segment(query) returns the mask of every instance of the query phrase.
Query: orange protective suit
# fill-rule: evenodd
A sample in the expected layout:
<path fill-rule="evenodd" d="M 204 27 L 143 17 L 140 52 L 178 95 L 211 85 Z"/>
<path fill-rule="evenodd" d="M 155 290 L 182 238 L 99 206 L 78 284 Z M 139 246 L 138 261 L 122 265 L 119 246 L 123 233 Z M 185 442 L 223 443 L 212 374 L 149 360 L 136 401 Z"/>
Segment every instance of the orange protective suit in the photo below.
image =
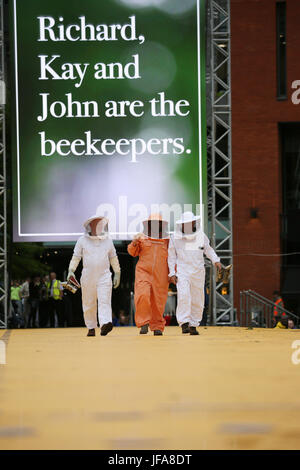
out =
<path fill-rule="evenodd" d="M 154 239 L 144 236 L 137 240 L 133 240 L 128 247 L 129 254 L 134 257 L 139 256 L 139 260 L 136 266 L 135 283 L 135 292 L 134 296 L 135 302 L 135 321 L 138 328 L 149 323 L 150 330 L 164 330 L 165 322 L 163 315 L 167 299 L 169 282 L 168 281 L 168 265 L 167 261 L 169 239 Z"/>

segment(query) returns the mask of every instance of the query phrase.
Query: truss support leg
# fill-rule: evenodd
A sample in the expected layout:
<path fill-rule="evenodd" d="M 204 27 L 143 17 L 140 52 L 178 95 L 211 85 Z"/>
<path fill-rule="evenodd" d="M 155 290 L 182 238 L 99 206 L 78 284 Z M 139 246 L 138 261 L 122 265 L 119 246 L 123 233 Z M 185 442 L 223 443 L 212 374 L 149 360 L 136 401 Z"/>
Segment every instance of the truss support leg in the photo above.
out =
<path fill-rule="evenodd" d="M 231 87 L 230 64 L 230 0 L 207 0 L 207 101 L 207 118 L 208 136 L 207 140 L 208 172 L 208 217 L 211 222 L 211 243 L 224 265 L 233 264 L 232 243 L 232 194 L 231 139 Z M 224 295 L 223 286 L 216 283 L 216 273 L 213 269 L 211 285 L 211 324 L 218 325 L 234 325 L 233 292 L 233 274 L 232 274 L 227 294 Z"/>

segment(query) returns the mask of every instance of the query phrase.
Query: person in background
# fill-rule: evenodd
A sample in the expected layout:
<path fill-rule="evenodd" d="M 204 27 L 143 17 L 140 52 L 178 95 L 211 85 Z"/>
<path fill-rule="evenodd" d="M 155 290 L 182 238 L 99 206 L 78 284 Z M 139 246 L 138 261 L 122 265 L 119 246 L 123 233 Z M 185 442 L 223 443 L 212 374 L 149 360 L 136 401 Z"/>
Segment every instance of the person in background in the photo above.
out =
<path fill-rule="evenodd" d="M 275 328 L 282 329 L 287 329 L 288 327 L 288 320 L 287 316 L 281 317 L 283 316 L 277 316 L 277 318 L 278 320 L 276 325 Z"/>
<path fill-rule="evenodd" d="M 37 315 L 39 310 L 39 306 L 41 293 L 41 283 L 40 276 L 36 276 L 29 284 L 29 296 L 28 301 L 30 305 L 30 312 L 29 314 L 27 327 L 37 328 Z"/>
<path fill-rule="evenodd" d="M 274 308 L 273 309 L 273 315 L 275 318 L 280 317 L 284 317 L 287 315 L 280 309 L 283 308 L 284 308 L 284 303 L 281 295 L 279 291 L 275 290 L 273 293 L 273 301 L 275 304 Z M 280 307 L 282 307 L 281 308 L 277 308 Z"/>
<path fill-rule="evenodd" d="M 126 315 L 126 314 L 124 310 L 120 310 L 119 317 L 119 325 L 122 326 L 129 326 L 129 315 Z"/>
<path fill-rule="evenodd" d="M 113 310 L 112 313 L 112 321 L 113 327 L 121 326 L 120 325 L 119 320 L 117 316 L 115 314 Z"/>
<path fill-rule="evenodd" d="M 24 320 L 25 327 L 27 327 L 29 315 L 30 315 L 29 291 L 29 284 L 32 278 L 28 277 L 27 277 L 23 283 L 21 285 L 20 294 L 22 302 L 22 312 Z"/>
<path fill-rule="evenodd" d="M 50 272 L 50 280 L 47 284 L 49 304 L 48 305 L 49 309 L 50 327 L 53 328 L 55 327 L 55 313 L 57 317 L 57 322 L 59 327 L 64 327 L 63 314 L 63 304 L 62 306 L 63 288 L 59 280 L 57 280 L 55 272 Z"/>
<path fill-rule="evenodd" d="M 166 326 L 170 326 L 171 325 L 172 317 L 176 317 L 176 298 L 177 292 L 172 289 L 173 285 L 175 288 L 174 284 L 170 285 L 169 286 L 168 291 L 168 295 L 164 313 L 164 317 L 166 322 Z"/>
<path fill-rule="evenodd" d="M 72 303 L 74 294 L 69 291 L 67 289 L 63 291 L 63 306 L 64 318 L 66 322 L 66 326 L 68 327 L 72 327 L 73 325 L 73 308 Z"/>
<path fill-rule="evenodd" d="M 41 285 L 40 293 L 39 314 L 39 325 L 42 329 L 43 328 L 47 327 L 49 319 L 49 304 L 48 293 L 48 289 L 47 285 L 49 284 L 49 275 L 47 275 L 42 278 Z"/>
<path fill-rule="evenodd" d="M 202 319 L 200 323 L 200 326 L 206 326 L 207 324 L 207 316 L 209 304 L 209 299 L 208 290 L 206 286 L 205 285 L 204 292 L 204 307 Z"/>
<path fill-rule="evenodd" d="M 288 320 L 288 329 L 298 329 L 295 325 L 295 323 L 293 319 L 289 317 Z"/>
<path fill-rule="evenodd" d="M 13 323 L 15 327 L 22 327 L 24 326 L 24 322 L 22 314 L 22 306 L 20 292 L 21 289 L 19 284 L 16 280 L 12 280 L 14 281 L 11 281 L 11 291 L 10 296 L 13 309 L 12 313 L 13 317 Z"/>

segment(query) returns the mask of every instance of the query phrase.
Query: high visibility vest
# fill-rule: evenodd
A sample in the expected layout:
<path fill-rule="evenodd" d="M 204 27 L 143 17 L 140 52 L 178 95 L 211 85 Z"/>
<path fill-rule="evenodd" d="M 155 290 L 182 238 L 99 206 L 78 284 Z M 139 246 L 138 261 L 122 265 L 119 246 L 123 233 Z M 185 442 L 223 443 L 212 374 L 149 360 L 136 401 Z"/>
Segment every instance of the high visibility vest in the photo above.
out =
<path fill-rule="evenodd" d="M 274 316 L 282 315 L 280 316 L 286 316 L 286 314 L 280 310 L 280 312 L 278 308 L 277 310 L 277 306 L 285 307 L 284 306 L 283 300 L 281 297 L 279 300 L 278 298 L 275 302 L 276 306 L 275 304 L 273 312 Z"/>
<path fill-rule="evenodd" d="M 276 326 L 275 328 L 285 329 L 288 327 L 285 326 L 279 321 Z"/>
<path fill-rule="evenodd" d="M 48 297 L 51 297 L 51 285 L 52 287 L 53 294 L 52 297 L 56 300 L 60 300 L 61 298 L 60 291 L 61 293 L 59 286 L 60 288 L 60 281 L 56 279 L 54 282 L 53 287 L 52 285 L 52 281 L 51 281 L 47 283 Z"/>
<path fill-rule="evenodd" d="M 11 289 L 11 300 L 20 300 L 20 287 L 16 287 L 12 286 Z"/>

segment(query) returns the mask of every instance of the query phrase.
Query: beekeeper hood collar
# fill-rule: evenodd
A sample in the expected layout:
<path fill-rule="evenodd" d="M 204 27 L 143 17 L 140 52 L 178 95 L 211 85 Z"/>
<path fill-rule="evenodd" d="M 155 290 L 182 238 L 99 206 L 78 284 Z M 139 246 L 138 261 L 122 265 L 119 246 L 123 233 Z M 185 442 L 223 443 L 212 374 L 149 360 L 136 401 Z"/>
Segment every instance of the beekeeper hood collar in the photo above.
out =
<path fill-rule="evenodd" d="M 84 225 L 85 230 L 86 234 L 87 235 L 91 238 L 96 238 L 100 239 L 105 238 L 108 236 L 108 224 L 109 220 L 107 217 L 103 216 L 103 214 L 97 211 L 96 214 L 93 215 L 86 220 L 83 225 Z M 98 219 L 99 221 L 96 228 L 96 235 L 94 236 L 91 235 L 91 227 L 90 225 L 93 220 L 97 220 Z"/>
<path fill-rule="evenodd" d="M 169 238 L 168 231 L 168 221 L 163 219 L 162 215 L 159 213 L 153 213 L 145 220 L 143 220 L 143 232 L 147 237 L 156 239 L 160 238 L 164 239 L 165 238 Z M 160 221 L 162 225 L 161 229 L 161 235 L 159 232 L 159 223 Z M 149 232 L 150 229 L 150 234 Z"/>
<path fill-rule="evenodd" d="M 179 233 L 181 237 L 183 236 L 186 238 L 190 239 L 195 238 L 195 237 L 201 230 L 200 221 L 201 217 L 199 216 L 195 216 L 192 212 L 188 211 L 183 213 L 181 219 L 177 220 L 176 223 L 176 231 L 178 235 Z M 190 232 L 189 230 L 182 232 L 182 224 L 184 224 L 186 229 L 190 228 Z M 192 228 L 193 222 L 197 222 L 196 223 L 195 231 L 192 231 Z"/>

